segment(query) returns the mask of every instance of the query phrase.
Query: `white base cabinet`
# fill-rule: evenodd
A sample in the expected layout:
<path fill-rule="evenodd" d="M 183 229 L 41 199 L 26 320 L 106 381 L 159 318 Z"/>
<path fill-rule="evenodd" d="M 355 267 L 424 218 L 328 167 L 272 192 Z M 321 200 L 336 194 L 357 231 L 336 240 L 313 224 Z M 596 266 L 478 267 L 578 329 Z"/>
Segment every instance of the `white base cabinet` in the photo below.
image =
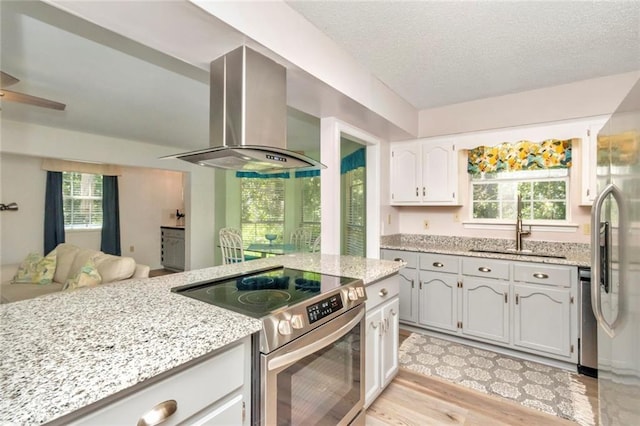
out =
<path fill-rule="evenodd" d="M 365 407 L 368 407 L 391 381 L 398 371 L 399 323 L 399 277 L 395 275 L 379 282 L 367 286 L 366 319 L 365 386 Z"/>
<path fill-rule="evenodd" d="M 386 260 L 403 261 L 407 263 L 407 266 L 398 272 L 399 286 L 399 321 L 404 323 L 413 324 L 418 323 L 418 283 L 419 281 L 417 272 L 418 258 L 418 254 L 416 253 L 397 250 L 383 250 L 381 258 Z"/>
<path fill-rule="evenodd" d="M 251 344 L 249 336 L 238 344 L 203 361 L 156 381 L 152 379 L 153 383 L 123 392 L 123 396 L 103 404 L 99 402 L 75 413 L 64 419 L 64 424 L 77 425 L 94 425 L 98 424 L 129 425 L 136 425 L 144 415 L 154 410 L 161 412 L 162 407 L 168 407 L 166 413 L 157 415 L 166 417 L 162 425 L 188 424 L 193 425 L 249 425 L 251 414 Z"/>
<path fill-rule="evenodd" d="M 446 333 L 536 355 L 573 363 L 578 362 L 578 317 L 577 298 L 578 284 L 577 267 L 530 262 L 512 261 L 474 257 L 383 250 L 382 257 L 386 259 L 400 258 L 409 259 L 417 255 L 418 290 L 400 292 L 400 322 L 439 332 Z M 405 268 L 402 273 L 412 274 L 412 270 Z"/>

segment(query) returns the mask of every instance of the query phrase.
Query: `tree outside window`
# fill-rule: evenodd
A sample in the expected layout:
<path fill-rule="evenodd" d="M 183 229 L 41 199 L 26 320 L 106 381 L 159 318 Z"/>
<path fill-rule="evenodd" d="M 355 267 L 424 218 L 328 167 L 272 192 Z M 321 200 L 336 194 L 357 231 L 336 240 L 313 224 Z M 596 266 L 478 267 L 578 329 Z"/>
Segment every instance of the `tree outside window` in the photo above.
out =
<path fill-rule="evenodd" d="M 267 242 L 265 234 L 274 234 L 278 236 L 277 242 L 282 242 L 284 230 L 285 195 L 284 178 L 241 178 L 241 229 L 243 241 L 247 243 L 260 241 Z"/>
<path fill-rule="evenodd" d="M 102 199 L 103 193 L 103 175 L 72 172 L 63 172 L 63 205 L 65 229 L 101 229 L 103 221 Z"/>

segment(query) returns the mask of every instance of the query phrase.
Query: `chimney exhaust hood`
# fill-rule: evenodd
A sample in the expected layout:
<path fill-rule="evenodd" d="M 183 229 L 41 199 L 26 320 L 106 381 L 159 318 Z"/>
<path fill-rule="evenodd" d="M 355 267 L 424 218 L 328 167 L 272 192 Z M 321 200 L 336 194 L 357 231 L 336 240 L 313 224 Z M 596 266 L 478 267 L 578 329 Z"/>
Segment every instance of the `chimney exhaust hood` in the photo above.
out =
<path fill-rule="evenodd" d="M 211 62 L 210 72 L 210 148 L 170 156 L 164 158 L 176 158 L 204 166 L 233 170 L 251 171 L 261 173 L 273 173 L 289 169 L 316 170 L 327 167 L 306 156 L 286 149 L 287 125 L 286 82 L 286 68 L 244 45 Z"/>

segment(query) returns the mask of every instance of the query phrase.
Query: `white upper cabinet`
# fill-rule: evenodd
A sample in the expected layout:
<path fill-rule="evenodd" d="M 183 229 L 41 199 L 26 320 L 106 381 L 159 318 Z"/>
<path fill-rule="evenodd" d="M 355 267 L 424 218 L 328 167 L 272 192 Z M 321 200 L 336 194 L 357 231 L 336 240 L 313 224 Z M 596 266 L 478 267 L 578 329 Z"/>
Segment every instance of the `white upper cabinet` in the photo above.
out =
<path fill-rule="evenodd" d="M 422 139 L 413 141 L 391 143 L 391 171 L 390 175 L 391 205 L 456 205 L 458 200 L 458 171 L 457 152 L 451 139 Z"/>
<path fill-rule="evenodd" d="M 605 122 L 604 120 L 598 120 L 589 125 L 586 135 L 583 139 L 581 149 L 581 190 L 580 205 L 587 206 L 591 206 L 597 195 L 597 135 Z"/>

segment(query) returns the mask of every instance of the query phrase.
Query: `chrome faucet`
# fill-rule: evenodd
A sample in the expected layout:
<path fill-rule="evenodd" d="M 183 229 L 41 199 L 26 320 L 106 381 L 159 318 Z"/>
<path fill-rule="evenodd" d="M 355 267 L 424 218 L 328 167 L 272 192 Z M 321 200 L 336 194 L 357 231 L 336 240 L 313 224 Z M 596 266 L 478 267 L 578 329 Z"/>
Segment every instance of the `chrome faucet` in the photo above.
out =
<path fill-rule="evenodd" d="M 516 230 L 515 239 L 516 247 L 516 251 L 522 251 L 522 237 L 527 236 L 531 234 L 531 225 L 528 231 L 523 230 L 522 217 L 522 203 L 521 196 L 522 195 L 518 194 L 517 199 L 517 209 Z"/>

